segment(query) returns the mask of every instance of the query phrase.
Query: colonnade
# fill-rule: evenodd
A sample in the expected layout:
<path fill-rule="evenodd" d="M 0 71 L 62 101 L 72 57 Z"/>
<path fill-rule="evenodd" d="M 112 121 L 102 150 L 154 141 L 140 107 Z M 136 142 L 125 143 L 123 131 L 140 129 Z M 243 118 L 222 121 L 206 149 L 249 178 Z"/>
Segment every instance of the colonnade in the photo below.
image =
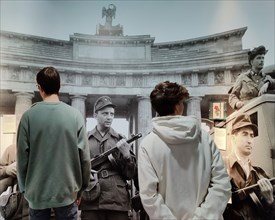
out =
<path fill-rule="evenodd" d="M 24 112 L 30 108 L 32 104 L 32 100 L 34 96 L 34 94 L 33 93 L 25 92 L 17 92 L 15 93 L 14 93 L 16 97 L 15 107 L 15 111 L 16 119 L 17 126 L 15 127 L 18 127 L 18 125 L 22 116 Z"/>
<path fill-rule="evenodd" d="M 130 126 L 129 130 L 135 132 L 140 131 L 144 134 L 149 133 L 152 127 L 151 122 L 152 116 L 152 112 L 150 100 L 148 96 L 138 96 L 134 99 L 137 103 L 137 108 L 130 111 L 128 117 L 126 114 L 125 117 L 129 122 Z M 32 106 L 32 100 L 34 97 L 34 93 L 26 92 L 17 92 L 13 94 L 16 96 L 15 110 L 15 114 L 17 119 L 17 126 L 23 113 Z M 202 99 L 201 97 L 191 97 L 187 103 L 187 115 L 195 115 L 200 122 L 201 119 L 201 110 L 200 103 Z M 87 96 L 81 95 L 70 95 L 71 102 L 71 106 L 79 110 L 83 116 L 84 120 L 86 117 L 86 103 Z"/>

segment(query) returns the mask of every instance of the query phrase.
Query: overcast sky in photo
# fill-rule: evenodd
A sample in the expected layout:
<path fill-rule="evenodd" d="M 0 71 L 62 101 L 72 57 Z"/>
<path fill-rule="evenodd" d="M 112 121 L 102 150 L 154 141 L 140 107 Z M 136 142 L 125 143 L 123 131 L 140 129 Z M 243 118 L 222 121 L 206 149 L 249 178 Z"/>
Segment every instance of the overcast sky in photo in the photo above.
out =
<path fill-rule="evenodd" d="M 94 35 L 98 24 L 105 25 L 105 18 L 102 18 L 102 8 L 106 7 L 110 4 L 114 4 L 117 7 L 115 19 L 113 19 L 113 25 L 121 24 L 124 29 L 124 35 L 150 35 L 155 38 L 155 43 L 164 42 L 186 40 L 210 35 L 244 27 L 248 28 L 243 38 L 243 49 L 250 49 L 263 44 L 269 51 L 265 59 L 266 65 L 274 64 L 275 60 L 274 56 L 275 40 L 275 1 L 273 0 L 204 0 L 194 0 L 190 1 L 184 0 L 172 1 L 174 0 L 158 1 L 136 1 L 130 0 L 120 1 L 64 0 L 33 0 L 29 1 L 21 0 L 1 0 L 1 30 L 16 32 L 26 34 L 46 37 L 63 40 L 69 40 L 69 36 L 75 33 L 89 34 Z"/>
<path fill-rule="evenodd" d="M 275 45 L 275 1 L 273 0 L 204 0 L 194 0 L 190 1 L 184 0 L 172 1 L 174 0 L 152 1 L 137 1 L 131 0 L 119 1 L 65 0 L 34 0 L 30 1 L 20 0 L 1 0 L 1 20 L 0 29 L 6 31 L 10 31 L 19 33 L 69 41 L 69 37 L 75 33 L 94 35 L 98 24 L 105 25 L 105 17 L 102 19 L 102 8 L 112 4 L 116 5 L 116 15 L 113 21 L 113 25 L 121 24 L 124 30 L 124 35 L 150 35 L 155 38 L 155 43 L 164 42 L 185 40 L 202 37 L 244 27 L 248 28 L 243 37 L 243 49 L 251 49 L 260 45 L 264 45 L 269 50 L 265 58 L 265 66 L 270 65 L 275 63 L 274 51 Z"/>

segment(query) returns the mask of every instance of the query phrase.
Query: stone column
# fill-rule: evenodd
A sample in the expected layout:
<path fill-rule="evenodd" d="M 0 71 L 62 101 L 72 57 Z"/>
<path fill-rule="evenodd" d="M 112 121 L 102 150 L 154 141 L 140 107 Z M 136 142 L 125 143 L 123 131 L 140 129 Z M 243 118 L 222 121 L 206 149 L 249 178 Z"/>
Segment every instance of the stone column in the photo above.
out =
<path fill-rule="evenodd" d="M 214 71 L 209 71 L 208 74 L 208 85 L 214 86 L 213 85 L 215 84 L 214 77 Z"/>
<path fill-rule="evenodd" d="M 201 120 L 201 108 L 200 103 L 202 99 L 201 97 L 195 96 L 194 97 L 190 97 L 187 101 L 187 115 L 195 115 L 200 122 Z"/>
<path fill-rule="evenodd" d="M 227 68 L 224 72 L 225 76 L 225 83 L 226 85 L 230 85 L 231 83 L 231 71 L 229 67 L 228 70 Z"/>
<path fill-rule="evenodd" d="M 32 104 L 32 99 L 34 96 L 34 94 L 33 93 L 25 92 L 17 92 L 13 94 L 16 96 L 15 111 L 17 127 L 19 123 L 24 112 L 30 108 Z"/>
<path fill-rule="evenodd" d="M 135 132 L 134 123 L 134 117 L 135 116 L 132 115 L 128 116 L 127 120 L 129 124 L 128 131 L 129 131 L 128 133 L 128 137 L 130 138 L 132 134 L 137 134 L 136 130 Z M 137 142 L 134 142 L 131 144 L 132 150 L 136 155 L 138 154 L 137 147 Z"/>
<path fill-rule="evenodd" d="M 86 121 L 86 106 L 85 104 L 86 96 L 80 95 L 73 95 L 69 98 L 71 98 L 71 106 L 79 110 L 81 114 L 82 114 L 85 121 Z"/>
<path fill-rule="evenodd" d="M 129 124 L 128 129 L 128 133 L 129 131 L 128 135 L 129 137 L 134 133 L 135 133 L 134 127 L 133 116 L 131 115 L 129 116 L 128 116 L 127 120 Z"/>
<path fill-rule="evenodd" d="M 193 70 L 193 72 L 191 76 L 192 78 L 192 82 L 191 80 L 192 84 L 191 84 L 194 88 L 194 86 L 198 86 L 198 71 L 197 70 Z"/>
<path fill-rule="evenodd" d="M 137 98 L 138 104 L 138 110 L 137 114 L 138 118 L 138 132 L 140 132 L 144 135 L 150 132 L 152 128 L 151 119 L 152 121 L 152 114 L 151 105 L 149 97 L 144 96 L 140 96 Z"/>

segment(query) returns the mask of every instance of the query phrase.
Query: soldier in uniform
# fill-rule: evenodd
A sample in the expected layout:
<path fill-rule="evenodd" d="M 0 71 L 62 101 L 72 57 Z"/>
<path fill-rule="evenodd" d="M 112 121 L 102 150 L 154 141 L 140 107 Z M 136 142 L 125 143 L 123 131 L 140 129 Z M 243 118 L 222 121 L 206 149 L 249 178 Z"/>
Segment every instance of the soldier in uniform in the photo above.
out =
<path fill-rule="evenodd" d="M 231 178 L 232 192 L 232 203 L 228 203 L 224 216 L 225 220 L 268 220 L 274 219 L 275 209 L 275 197 L 272 184 L 269 180 L 268 174 L 261 168 L 252 164 L 251 160 L 249 158 L 254 147 L 254 136 L 256 136 L 258 132 L 258 127 L 251 122 L 249 115 L 245 114 L 241 114 L 235 118 L 232 124 L 232 129 L 231 129 L 233 149 L 231 154 L 224 158 L 227 170 Z M 250 187 L 257 183 L 259 186 Z"/>
<path fill-rule="evenodd" d="M 119 150 L 116 152 L 109 155 L 107 160 L 95 167 L 91 168 L 95 170 L 94 174 L 96 174 L 99 184 L 99 193 L 95 193 L 91 192 L 96 188 L 92 188 L 90 192 L 84 192 L 80 206 L 82 220 L 89 220 L 93 219 L 98 220 L 129 220 L 128 213 L 130 209 L 130 196 L 127 181 L 133 178 L 136 174 L 136 169 L 137 169 L 135 156 L 130 151 L 130 145 L 127 143 L 125 138 L 114 130 L 111 126 L 114 116 L 116 107 L 108 96 L 102 96 L 95 102 L 94 109 L 94 116 L 97 121 L 96 127 L 92 130 L 88 132 L 88 136 L 91 158 L 93 158 L 116 146 Z"/>
<path fill-rule="evenodd" d="M 233 109 L 237 110 L 244 106 L 248 101 L 265 93 L 270 89 L 275 89 L 275 80 L 268 75 L 262 74 L 262 69 L 264 65 L 264 58 L 267 51 L 264 46 L 260 46 L 248 52 L 248 59 L 251 69 L 244 73 L 239 75 L 234 85 L 229 92 L 229 104 Z"/>

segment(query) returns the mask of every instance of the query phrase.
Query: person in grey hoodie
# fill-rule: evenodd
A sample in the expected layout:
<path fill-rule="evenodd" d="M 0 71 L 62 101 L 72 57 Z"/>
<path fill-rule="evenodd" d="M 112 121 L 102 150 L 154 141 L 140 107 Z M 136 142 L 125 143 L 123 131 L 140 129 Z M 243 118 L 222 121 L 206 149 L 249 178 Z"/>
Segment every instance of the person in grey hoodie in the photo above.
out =
<path fill-rule="evenodd" d="M 167 81 L 156 85 L 150 95 L 151 104 L 159 116 L 152 119 L 153 130 L 140 142 L 138 154 L 138 171 L 141 201 L 151 220 L 160 220 L 164 219 L 168 220 L 191 219 L 223 219 L 222 214 L 231 195 L 231 187 L 229 177 L 225 168 L 223 160 L 219 151 L 210 136 L 206 131 L 202 130 L 197 119 L 191 116 L 182 116 L 184 109 L 184 104 L 189 95 L 187 90 L 183 86 Z"/>

